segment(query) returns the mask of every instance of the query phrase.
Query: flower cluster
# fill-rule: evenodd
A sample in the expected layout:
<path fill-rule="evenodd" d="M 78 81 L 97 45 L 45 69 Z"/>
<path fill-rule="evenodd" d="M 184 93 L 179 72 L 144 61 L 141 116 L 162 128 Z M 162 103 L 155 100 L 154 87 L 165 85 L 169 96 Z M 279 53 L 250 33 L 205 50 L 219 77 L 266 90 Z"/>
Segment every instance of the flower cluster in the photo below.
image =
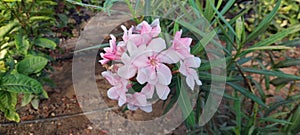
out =
<path fill-rule="evenodd" d="M 102 72 L 103 77 L 113 86 L 107 92 L 108 97 L 114 100 L 118 100 L 118 105 L 121 106 L 127 104 L 128 109 L 133 110 L 140 109 L 146 112 L 152 112 L 152 104 L 147 100 L 152 98 L 155 92 L 161 100 L 166 100 L 170 92 L 170 88 L 167 86 L 171 83 L 172 77 L 172 71 L 168 65 L 180 63 L 179 72 L 186 77 L 186 83 L 193 91 L 194 85 L 201 85 L 201 81 L 199 80 L 197 72 L 195 69 L 199 67 L 201 62 L 200 58 L 196 57 L 190 53 L 190 47 L 192 40 L 191 38 L 181 38 L 182 31 L 177 31 L 172 42 L 171 40 L 172 46 L 167 47 L 165 40 L 159 37 L 161 30 L 158 18 L 157 19 L 150 24 L 144 21 L 135 27 L 128 29 L 124 26 L 121 26 L 124 32 L 122 39 L 124 40 L 117 43 L 115 38 L 112 34 L 110 42 L 109 40 L 110 47 L 104 48 L 105 53 L 100 53 L 102 60 L 99 61 L 103 65 L 111 61 L 114 62 L 109 70 Z M 134 81 L 144 86 L 140 92 L 129 93 L 129 90 L 132 86 Z"/>

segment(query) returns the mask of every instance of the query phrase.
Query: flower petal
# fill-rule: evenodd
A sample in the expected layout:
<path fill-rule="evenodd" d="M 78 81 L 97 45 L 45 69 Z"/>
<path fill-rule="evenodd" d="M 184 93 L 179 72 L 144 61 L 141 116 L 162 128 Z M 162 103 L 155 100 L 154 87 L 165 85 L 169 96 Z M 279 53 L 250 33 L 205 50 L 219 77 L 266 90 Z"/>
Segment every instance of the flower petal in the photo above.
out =
<path fill-rule="evenodd" d="M 167 49 L 169 50 L 166 50 L 160 53 L 157 57 L 161 63 L 173 64 L 178 62 L 180 59 L 180 57 L 179 57 L 177 52 L 172 49 Z"/>
<path fill-rule="evenodd" d="M 141 91 L 141 93 L 145 95 L 147 99 L 149 99 L 153 97 L 154 91 L 154 86 L 149 83 L 143 87 Z"/>
<path fill-rule="evenodd" d="M 141 69 L 138 69 L 137 80 L 140 84 L 144 84 L 148 79 L 147 71 L 143 68 L 139 68 Z"/>
<path fill-rule="evenodd" d="M 137 51 L 137 47 L 134 42 L 133 42 L 129 40 L 127 44 L 127 49 L 130 56 L 134 56 L 135 54 L 136 49 Z"/>
<path fill-rule="evenodd" d="M 190 90 L 194 90 L 195 82 L 193 77 L 191 76 L 187 76 L 186 79 L 186 81 L 187 85 L 192 89 Z"/>
<path fill-rule="evenodd" d="M 118 69 L 118 75 L 126 79 L 130 79 L 130 78 L 134 77 L 137 71 L 137 70 L 134 66 L 130 65 L 125 65 L 121 67 Z"/>
<path fill-rule="evenodd" d="M 163 64 L 159 64 L 156 69 L 157 70 L 158 82 L 159 83 L 163 85 L 169 85 L 171 83 L 172 75 L 171 70 L 167 66 Z"/>
<path fill-rule="evenodd" d="M 198 68 L 200 66 L 201 62 L 200 58 L 196 57 L 191 57 L 184 59 L 184 63 L 187 67 L 191 67 Z"/>
<path fill-rule="evenodd" d="M 113 73 L 109 71 L 104 71 L 101 73 L 104 78 L 112 85 L 114 86 L 117 85 L 118 80 L 114 74 L 113 76 Z"/>
<path fill-rule="evenodd" d="M 107 95 L 110 99 L 117 100 L 119 97 L 119 93 L 117 92 L 119 88 L 117 87 L 112 87 L 107 91 Z"/>
<path fill-rule="evenodd" d="M 170 88 L 166 85 L 162 85 L 158 84 L 154 87 L 156 87 L 156 92 L 160 99 L 165 100 L 166 100 L 170 92 Z"/>
<path fill-rule="evenodd" d="M 139 106 L 140 109 L 148 113 L 152 112 L 152 105 L 150 104 L 151 105 L 143 106 Z"/>
<path fill-rule="evenodd" d="M 159 52 L 165 49 L 166 48 L 166 44 L 164 39 L 160 38 L 156 38 L 152 40 L 149 44 L 147 48 L 147 50 L 151 50 L 154 51 Z"/>

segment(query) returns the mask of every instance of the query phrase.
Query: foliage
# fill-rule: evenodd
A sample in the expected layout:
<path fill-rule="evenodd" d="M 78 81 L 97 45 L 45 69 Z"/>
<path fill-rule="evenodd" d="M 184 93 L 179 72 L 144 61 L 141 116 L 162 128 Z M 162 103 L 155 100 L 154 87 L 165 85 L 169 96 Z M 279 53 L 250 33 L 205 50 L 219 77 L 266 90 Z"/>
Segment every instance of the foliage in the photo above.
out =
<path fill-rule="evenodd" d="M 49 98 L 42 86 L 49 80 L 47 77 L 47 70 L 51 68 L 46 64 L 52 59 L 48 54 L 50 49 L 56 49 L 56 43 L 54 40 L 55 33 L 53 33 L 51 29 L 56 23 L 54 15 L 55 13 L 53 9 L 56 4 L 56 2 L 52 0 L 39 1 L 31 0 L 6 0 L 1 1 L 0 8 L 0 61 L 1 65 L 0 70 L 0 109 L 8 120 L 19 122 L 20 119 L 16 109 L 18 97 L 22 97 L 22 101 L 21 106 L 25 106 L 31 102 L 34 108 L 38 108 L 39 105 L 30 101 L 38 101 L 43 98 Z"/>
<path fill-rule="evenodd" d="M 300 78 L 299 71 L 296 75 L 284 73 L 283 68 L 287 67 L 294 68 L 299 64 L 299 60 L 286 54 L 300 44 L 298 39 L 288 40 L 299 34 L 300 29 L 300 25 L 296 23 L 297 19 L 287 21 L 292 24 L 283 25 L 279 28 L 276 20 L 293 19 L 298 11 L 294 11 L 293 6 L 300 2 L 296 1 L 286 1 L 276 0 L 260 1 L 256 3 L 249 4 L 245 2 L 243 8 L 234 0 L 199 1 L 195 0 L 177 1 L 170 0 L 158 1 L 142 1 L 138 0 L 134 1 L 124 0 L 130 10 L 135 21 L 140 22 L 148 17 L 136 17 L 136 11 L 143 11 L 146 15 L 163 13 L 163 17 L 167 17 L 172 14 L 176 14 L 178 18 L 171 18 L 177 20 L 180 16 L 191 23 L 177 22 L 179 23 L 166 22 L 164 26 L 167 32 L 172 35 L 172 32 L 182 28 L 184 32 L 194 35 L 195 46 L 192 49 L 192 53 L 200 57 L 203 63 L 198 70 L 199 76 L 203 83 L 198 94 L 197 105 L 192 109 L 191 101 L 187 97 L 185 89 L 181 89 L 181 79 L 177 77 L 177 91 L 171 97 L 169 104 L 165 105 L 166 110 L 176 103 L 177 98 L 186 120 L 185 123 L 189 129 L 187 133 L 192 134 L 294 134 L 298 133 L 300 128 L 299 113 L 299 104 L 300 100 L 299 91 L 296 91 Z M 226 83 L 229 89 L 224 96 L 224 102 L 222 107 L 214 118 L 202 128 L 200 125 L 200 117 L 203 106 L 207 101 L 207 96 L 211 89 L 210 85 L 214 75 L 210 71 L 214 65 L 218 65 L 218 61 L 208 61 L 204 47 L 209 43 L 213 44 L 222 48 L 225 54 L 227 70 Z M 203 35 L 203 31 L 192 24 L 199 24 L 201 19 L 193 19 L 194 16 L 201 18 L 204 17 L 208 20 L 208 24 L 213 27 L 221 41 L 221 43 L 214 41 L 213 34 Z M 292 12 L 291 17 L 286 17 L 285 9 Z M 260 16 L 251 22 L 249 15 Z M 275 100 L 277 95 L 281 96 L 279 100 Z M 203 37 L 200 41 L 195 37 Z M 284 62 L 279 58 L 284 58 Z M 100 10 L 102 7 L 97 6 Z M 268 10 L 263 10 L 267 7 Z M 222 77 L 217 78 L 222 80 Z"/>

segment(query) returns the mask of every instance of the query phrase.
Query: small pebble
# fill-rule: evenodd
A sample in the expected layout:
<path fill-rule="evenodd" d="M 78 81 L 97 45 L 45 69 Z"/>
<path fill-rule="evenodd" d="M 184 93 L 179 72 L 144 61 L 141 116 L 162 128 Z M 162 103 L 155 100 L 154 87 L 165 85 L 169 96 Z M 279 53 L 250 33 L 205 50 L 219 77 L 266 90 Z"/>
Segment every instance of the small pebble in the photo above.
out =
<path fill-rule="evenodd" d="M 88 129 L 91 130 L 94 128 L 92 126 L 88 126 Z"/>
<path fill-rule="evenodd" d="M 51 116 L 55 116 L 55 113 L 51 113 Z"/>

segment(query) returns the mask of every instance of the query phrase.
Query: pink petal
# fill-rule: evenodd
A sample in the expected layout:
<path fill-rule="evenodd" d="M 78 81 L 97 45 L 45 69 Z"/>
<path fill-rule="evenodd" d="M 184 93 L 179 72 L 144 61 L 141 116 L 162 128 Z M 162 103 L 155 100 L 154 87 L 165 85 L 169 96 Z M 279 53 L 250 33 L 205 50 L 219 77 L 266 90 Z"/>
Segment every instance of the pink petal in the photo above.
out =
<path fill-rule="evenodd" d="M 118 101 L 118 105 L 121 106 L 125 104 L 126 102 L 126 97 L 125 92 L 123 93 L 121 93 L 119 98 Z"/>
<path fill-rule="evenodd" d="M 170 92 L 170 88 L 168 86 L 164 85 L 159 85 L 159 84 L 155 86 L 156 88 L 157 95 L 158 95 L 160 99 L 165 100 L 166 100 Z"/>
<path fill-rule="evenodd" d="M 152 105 L 148 105 L 146 106 L 140 106 L 139 108 L 144 111 L 148 113 L 152 112 Z"/>
<path fill-rule="evenodd" d="M 152 40 L 149 44 L 147 48 L 147 50 L 152 50 L 158 52 L 159 52 L 165 49 L 166 48 L 166 44 L 164 39 L 160 38 L 156 38 Z"/>
<path fill-rule="evenodd" d="M 119 88 L 117 87 L 112 87 L 107 91 L 107 95 L 110 99 L 117 100 L 119 97 L 119 93 L 117 92 Z"/>
<path fill-rule="evenodd" d="M 152 23 L 151 26 L 152 28 L 151 33 L 152 37 L 156 37 L 160 34 L 161 30 L 160 23 L 159 24 L 159 19 L 155 19 Z"/>
<path fill-rule="evenodd" d="M 143 68 L 139 69 L 138 68 L 137 80 L 140 84 L 144 84 L 148 79 L 147 71 Z"/>
<path fill-rule="evenodd" d="M 130 104 L 127 104 L 127 108 L 130 110 L 134 111 L 138 109 L 138 107 L 134 105 Z"/>
<path fill-rule="evenodd" d="M 186 81 L 187 85 L 192 89 L 190 90 L 194 90 L 195 82 L 193 77 L 191 76 L 187 76 L 186 79 Z"/>
<path fill-rule="evenodd" d="M 129 40 L 127 44 L 127 48 L 128 52 L 130 55 L 130 56 L 134 55 L 136 50 L 137 50 L 137 46 L 134 44 L 135 43 Z"/>
<path fill-rule="evenodd" d="M 149 99 L 153 97 L 154 91 L 154 86 L 148 83 L 148 84 L 143 87 L 141 91 L 141 93 L 145 95 L 147 99 Z"/>
<path fill-rule="evenodd" d="M 166 50 L 160 53 L 157 57 L 161 63 L 173 64 L 178 62 L 180 59 L 180 58 L 177 53 L 177 52 L 171 49 L 167 49 L 169 50 Z"/>
<path fill-rule="evenodd" d="M 140 34 L 149 33 L 151 32 L 152 28 L 148 23 L 149 22 L 144 21 L 138 25 L 137 28 L 138 30 L 139 28 Z"/>
<path fill-rule="evenodd" d="M 121 67 L 118 69 L 118 75 L 126 79 L 130 79 L 130 78 L 134 77 L 137 71 L 137 70 L 134 66 L 130 65 L 125 65 Z"/>
<path fill-rule="evenodd" d="M 184 63 L 186 66 L 187 67 L 191 67 L 196 68 L 200 67 L 201 62 L 200 58 L 196 57 L 190 57 L 185 59 L 184 58 Z"/>
<path fill-rule="evenodd" d="M 184 63 L 185 62 L 180 61 L 180 65 L 179 70 L 180 73 L 186 76 L 188 75 L 188 69 Z"/>
<path fill-rule="evenodd" d="M 158 79 L 159 82 L 157 82 L 163 85 L 169 85 L 171 83 L 172 75 L 171 70 L 167 66 L 163 64 L 159 64 L 157 68 L 156 67 Z"/>
<path fill-rule="evenodd" d="M 121 61 L 125 64 L 129 64 L 130 62 L 130 57 L 125 53 L 123 53 L 121 57 Z"/>
<path fill-rule="evenodd" d="M 114 74 L 109 71 L 105 71 L 101 73 L 104 78 L 112 85 L 114 86 L 118 84 L 118 82 L 117 84 L 118 80 L 115 75 L 112 75 Z"/>

